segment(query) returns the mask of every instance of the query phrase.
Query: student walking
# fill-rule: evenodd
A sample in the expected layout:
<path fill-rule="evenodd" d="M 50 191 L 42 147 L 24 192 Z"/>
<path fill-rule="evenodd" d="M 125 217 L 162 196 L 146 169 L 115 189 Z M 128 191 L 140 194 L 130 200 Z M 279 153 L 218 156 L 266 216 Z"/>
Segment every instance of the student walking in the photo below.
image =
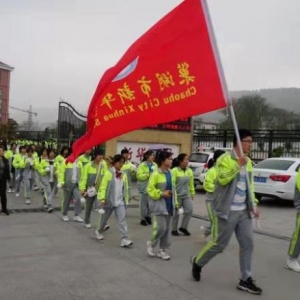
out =
<path fill-rule="evenodd" d="M 246 130 L 240 130 L 239 132 L 241 139 L 243 153 L 240 152 L 237 143 L 237 137 L 235 136 L 233 141 L 234 147 L 232 152 L 226 153 L 220 157 L 217 162 L 217 177 L 213 199 L 213 207 L 215 214 L 212 231 L 213 233 L 212 240 L 200 251 L 198 255 L 192 258 L 192 275 L 196 281 L 200 281 L 202 268 L 215 256 L 224 250 L 228 244 L 233 233 L 235 232 L 240 248 L 240 261 L 241 279 L 237 286 L 239 290 L 246 291 L 253 294 L 262 294 L 262 289 L 257 286 L 252 278 L 253 232 L 251 214 L 258 218 L 258 211 L 253 205 L 255 200 L 253 185 L 253 178 L 252 174 L 253 170 L 251 160 L 244 155 L 250 154 L 252 142 L 252 135 L 250 131 Z M 250 178 L 250 187 L 246 178 L 246 171 Z"/>
<path fill-rule="evenodd" d="M 48 213 L 52 213 L 53 210 L 52 205 L 52 194 L 50 182 L 50 174 L 51 170 L 48 156 L 48 152 L 46 148 L 42 148 L 42 156 L 36 160 L 36 166 L 41 184 L 43 189 L 43 201 L 44 207 L 47 211 Z"/>
<path fill-rule="evenodd" d="M 4 214 L 9 215 L 9 213 L 7 209 L 7 197 L 6 193 L 7 183 L 9 182 L 10 178 L 10 174 L 9 163 L 7 159 L 5 158 L 4 153 L 4 147 L 2 146 L 0 146 L 0 193 L 2 212 Z"/>
<path fill-rule="evenodd" d="M 183 210 L 183 216 L 181 225 L 179 229 L 178 229 L 179 217 L 179 210 L 175 210 L 175 213 L 173 219 L 172 231 L 172 235 L 179 236 L 178 230 L 185 235 L 190 236 L 191 235 L 188 229 L 189 222 L 192 216 L 193 212 L 193 198 L 195 194 L 194 181 L 193 171 L 188 167 L 189 159 L 189 155 L 183 153 L 173 160 L 172 171 L 171 171 L 176 191 L 176 195 L 179 209 L 182 208 Z"/>
<path fill-rule="evenodd" d="M 85 215 L 84 222 L 86 228 L 91 228 L 91 224 L 90 220 L 94 202 L 97 201 L 97 191 L 99 190 L 102 178 L 107 170 L 102 162 L 104 155 L 103 151 L 97 149 L 94 153 L 94 158 L 92 162 L 87 163 L 83 169 L 83 173 L 80 181 L 79 188 L 83 197 L 84 195 L 86 199 L 85 206 Z"/>
<path fill-rule="evenodd" d="M 5 151 L 5 157 L 8 161 L 9 162 L 10 178 L 9 188 L 8 193 L 13 193 L 15 192 L 16 178 L 16 172 L 14 167 L 13 164 L 14 159 L 17 153 L 16 148 L 17 150 L 17 145 L 16 143 L 12 143 L 9 150 Z"/>
<path fill-rule="evenodd" d="M 147 187 L 149 180 L 150 175 L 156 170 L 157 170 L 157 165 L 154 161 L 155 155 L 154 157 L 154 152 L 150 150 L 149 150 L 145 152 L 143 159 L 137 170 L 137 187 L 140 194 L 140 224 L 143 226 L 151 225 L 152 223 L 149 208 L 149 203 L 147 191 Z"/>
<path fill-rule="evenodd" d="M 178 206 L 177 204 L 175 186 L 170 169 L 172 162 L 172 153 L 164 151 L 161 151 L 158 156 L 157 159 L 159 169 L 153 172 L 150 177 L 147 189 L 147 192 L 149 196 L 149 206 L 152 219 L 152 227 L 153 231 L 151 240 L 147 242 L 147 249 L 148 255 L 153 257 L 156 256 L 164 260 L 168 260 L 172 257 L 166 252 L 170 248 L 171 244 L 170 240 L 172 224 L 172 219 Z M 155 247 L 159 245 L 159 251 L 155 254 Z"/>
<path fill-rule="evenodd" d="M 212 159 L 209 160 L 208 165 L 208 170 L 206 174 L 204 182 L 203 187 L 206 192 L 206 206 L 208 215 L 210 222 L 209 226 L 207 226 L 205 232 L 205 236 L 208 237 L 211 233 L 211 229 L 212 223 L 214 219 L 214 213 L 212 207 L 213 193 L 215 189 L 215 182 L 217 178 L 216 164 L 219 157 L 225 153 L 225 151 L 221 150 L 216 150 Z"/>
<path fill-rule="evenodd" d="M 95 231 L 96 237 L 99 241 L 104 239 L 103 233 L 105 230 L 105 226 L 113 211 L 116 217 L 121 235 L 121 247 L 130 247 L 133 243 L 128 236 L 128 230 L 126 218 L 126 208 L 128 204 L 129 200 L 128 180 L 125 172 L 121 171 L 122 167 L 124 163 L 124 158 L 120 155 L 115 155 L 112 162 L 112 168 L 105 172 L 104 176 L 101 183 L 99 191 L 97 197 L 101 204 L 102 209 L 104 210 L 103 214 L 100 214 L 99 223 L 97 230 Z"/>
<path fill-rule="evenodd" d="M 296 182 L 296 187 L 295 191 L 294 204 L 297 211 L 296 218 L 296 225 L 289 248 L 288 255 L 289 257 L 286 263 L 285 267 L 290 270 L 300 273 L 300 266 L 298 261 L 300 254 L 300 172 L 299 170 L 297 175 Z"/>
<path fill-rule="evenodd" d="M 35 171 L 36 161 L 33 156 L 33 149 L 30 147 L 28 147 L 26 151 L 27 155 L 26 156 L 25 167 L 23 173 L 24 182 L 25 190 L 25 202 L 27 205 L 31 204 L 31 194 L 35 180 Z"/>
<path fill-rule="evenodd" d="M 19 153 L 15 155 L 13 162 L 13 167 L 15 168 L 16 176 L 16 197 L 19 197 L 21 184 L 23 180 L 23 172 L 25 167 L 26 155 L 26 147 L 22 146 L 19 149 Z"/>
<path fill-rule="evenodd" d="M 136 166 L 129 160 L 130 154 L 128 149 L 124 149 L 121 151 L 121 155 L 122 155 L 124 159 L 124 163 L 122 169 L 126 174 L 128 179 L 129 197 L 129 202 L 131 199 L 132 195 L 131 190 L 132 180 L 133 178 L 136 174 Z"/>
<path fill-rule="evenodd" d="M 64 162 L 59 166 L 58 186 L 57 184 L 58 189 L 63 188 L 63 196 L 61 208 L 62 214 L 62 218 L 65 222 L 69 221 L 68 213 L 71 199 L 75 199 L 74 207 L 74 211 L 75 215 L 73 219 L 76 222 L 81 222 L 82 224 L 83 220 L 80 215 L 82 211 L 81 200 L 81 196 L 78 185 L 82 174 L 82 164 L 76 161 L 73 163 L 64 164 L 66 163 Z"/>

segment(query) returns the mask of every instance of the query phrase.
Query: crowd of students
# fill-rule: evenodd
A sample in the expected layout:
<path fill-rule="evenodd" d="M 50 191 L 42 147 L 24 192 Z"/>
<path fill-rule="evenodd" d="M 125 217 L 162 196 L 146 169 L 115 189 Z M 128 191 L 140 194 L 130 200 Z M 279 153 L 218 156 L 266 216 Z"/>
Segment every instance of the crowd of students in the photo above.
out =
<path fill-rule="evenodd" d="M 145 153 L 142 163 L 137 167 L 130 162 L 128 149 L 124 149 L 113 157 L 105 158 L 102 150 L 87 151 L 73 163 L 65 162 L 71 150 L 64 146 L 57 157 L 54 149 L 42 148 L 39 156 L 36 152 L 34 145 L 19 147 L 18 154 L 16 144 L 12 144 L 9 150 L 4 153 L 4 148 L 0 146 L 0 177 L 2 212 L 9 214 L 6 205 L 2 199 L 6 199 L 3 192 L 7 181 L 9 181 L 9 192 L 16 192 L 16 196 L 20 196 L 20 185 L 24 182 L 24 199 L 26 204 L 30 204 L 32 188 L 43 190 L 43 206 L 51 214 L 53 198 L 62 190 L 62 202 L 61 206 L 62 220 L 68 223 L 70 202 L 74 199 L 74 221 L 83 223 L 86 228 L 91 228 L 91 213 L 93 209 L 99 211 L 99 220 L 95 233 L 97 240 L 104 240 L 106 232 L 110 227 L 108 221 L 114 211 L 120 233 L 121 247 L 130 247 L 133 243 L 129 237 L 126 215 L 127 206 L 131 198 L 131 187 L 133 178 L 137 179 L 137 186 L 140 197 L 140 226 L 152 225 L 152 234 L 146 243 L 148 255 L 170 261 L 171 236 L 185 235 L 190 237 L 189 224 L 193 211 L 193 198 L 195 194 L 193 172 L 188 166 L 190 157 L 183 153 L 173 160 L 171 152 L 161 151 L 155 154 L 151 149 Z M 211 223 L 204 235 L 211 236 L 210 240 L 197 255 L 191 258 L 193 279 L 200 282 L 202 270 L 213 257 L 225 249 L 234 232 L 240 247 L 240 262 L 241 278 L 237 286 L 238 289 L 255 294 L 262 294 L 262 289 L 258 287 L 252 277 L 253 234 L 252 217 L 259 218 L 252 177 L 252 162 L 247 156 L 251 150 L 252 133 L 241 129 L 240 134 L 243 152 L 240 152 L 237 142 L 237 137 L 234 138 L 234 149 L 230 152 L 216 151 L 205 179 L 204 188 L 207 192 L 206 197 L 206 206 Z M 286 268 L 300 273 L 300 267 L 297 261 L 300 251 L 300 176 L 298 174 L 296 191 L 297 224 L 290 248 Z M 84 202 L 84 217 L 81 216 Z M 182 214 L 182 220 L 179 227 L 179 219 Z"/>

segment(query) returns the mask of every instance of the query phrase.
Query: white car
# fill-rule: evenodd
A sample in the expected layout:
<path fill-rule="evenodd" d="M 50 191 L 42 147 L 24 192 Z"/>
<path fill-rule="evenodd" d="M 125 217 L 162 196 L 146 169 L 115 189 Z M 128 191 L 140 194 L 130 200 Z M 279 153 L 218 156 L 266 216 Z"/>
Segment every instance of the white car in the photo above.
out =
<path fill-rule="evenodd" d="M 194 177 L 194 184 L 195 186 L 199 185 L 203 185 L 203 179 L 201 175 L 205 173 L 207 170 L 208 161 L 212 158 L 213 158 L 214 153 L 212 152 L 195 152 L 190 155 L 189 160 L 189 167 L 192 169 Z"/>
<path fill-rule="evenodd" d="M 293 200 L 294 198 L 296 179 L 297 173 L 300 166 L 300 159 L 296 158 L 270 158 L 260 162 L 254 167 L 253 171 L 255 191 L 256 197 L 259 199 L 265 196 L 285 200 Z"/>

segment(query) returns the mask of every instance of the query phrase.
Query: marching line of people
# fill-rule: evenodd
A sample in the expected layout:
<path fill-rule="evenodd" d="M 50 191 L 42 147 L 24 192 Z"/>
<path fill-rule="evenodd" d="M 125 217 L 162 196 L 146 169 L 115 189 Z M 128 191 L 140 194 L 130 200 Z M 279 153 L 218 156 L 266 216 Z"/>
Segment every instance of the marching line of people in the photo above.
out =
<path fill-rule="evenodd" d="M 105 233 L 109 228 L 108 222 L 112 213 L 115 213 L 121 240 L 120 247 L 131 247 L 134 242 L 130 240 L 126 213 L 131 197 L 131 181 L 136 175 L 138 191 L 140 195 L 140 226 L 152 225 L 152 236 L 146 243 L 146 249 L 149 256 L 170 261 L 171 236 L 176 237 L 181 233 L 190 237 L 189 224 L 193 211 L 193 199 L 195 194 L 193 173 L 189 166 L 189 155 L 182 153 L 176 158 L 172 160 L 172 153 L 165 151 L 159 151 L 155 159 L 154 152 L 149 150 L 145 154 L 142 162 L 137 169 L 128 159 L 128 152 L 125 148 L 121 153 L 106 159 L 102 150 L 88 151 L 82 155 L 73 163 L 65 163 L 70 150 L 64 147 L 56 158 L 53 150 L 43 151 L 41 157 L 35 158 L 32 148 L 21 149 L 20 157 L 14 159 L 13 165 L 17 171 L 16 182 L 22 177 L 25 181 L 25 194 L 30 200 L 30 192 L 34 182 L 31 171 L 35 170 L 43 187 L 45 208 L 51 213 L 52 200 L 58 189 L 62 191 L 62 219 L 66 222 L 70 220 L 68 215 L 71 199 L 74 199 L 74 221 L 82 223 L 87 229 L 92 228 L 91 219 L 91 211 L 96 207 L 99 213 L 99 218 L 95 233 L 97 240 L 105 240 Z M 252 278 L 252 259 L 254 247 L 252 218 L 259 218 L 259 213 L 257 209 L 258 202 L 255 198 L 253 178 L 253 167 L 249 155 L 253 141 L 251 132 L 247 130 L 239 130 L 243 152 L 239 151 L 237 137 L 234 137 L 234 146 L 231 152 L 216 151 L 205 178 L 204 187 L 206 191 L 206 205 L 211 225 L 205 230 L 205 236 L 210 238 L 198 254 L 191 258 L 192 268 L 192 275 L 195 281 L 200 281 L 203 269 L 215 256 L 225 250 L 234 232 L 240 248 L 239 256 L 241 277 L 237 285 L 238 290 L 261 295 L 262 290 Z M 288 252 L 288 258 L 285 267 L 296 272 L 300 272 L 298 260 L 300 253 L 300 171 L 299 171 L 296 184 L 295 203 L 297 211 L 296 226 Z M 0 147 L 0 183 L 2 187 L 7 180 L 11 180 L 9 173 L 9 160 L 5 159 L 4 149 Z M 8 210 L 2 201 L 3 191 L 1 189 L 1 200 L 3 213 Z M 84 219 L 81 218 L 83 202 L 84 204 Z M 179 219 L 182 214 L 182 220 L 179 228 Z"/>

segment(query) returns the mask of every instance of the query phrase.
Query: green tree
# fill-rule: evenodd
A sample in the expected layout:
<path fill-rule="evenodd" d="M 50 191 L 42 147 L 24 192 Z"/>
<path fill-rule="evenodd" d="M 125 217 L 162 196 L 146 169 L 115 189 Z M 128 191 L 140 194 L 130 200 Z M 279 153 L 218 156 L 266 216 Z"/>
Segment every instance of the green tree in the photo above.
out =
<path fill-rule="evenodd" d="M 250 95 L 248 96 L 244 96 L 240 98 L 233 100 L 233 105 L 237 121 L 240 128 L 246 128 L 250 129 L 255 130 L 263 128 L 264 118 L 268 113 L 271 105 L 267 104 L 267 100 L 259 95 Z M 228 117 L 225 121 L 220 124 L 221 129 L 232 129 L 233 127 L 231 116 L 226 108 L 223 112 L 223 114 Z"/>

